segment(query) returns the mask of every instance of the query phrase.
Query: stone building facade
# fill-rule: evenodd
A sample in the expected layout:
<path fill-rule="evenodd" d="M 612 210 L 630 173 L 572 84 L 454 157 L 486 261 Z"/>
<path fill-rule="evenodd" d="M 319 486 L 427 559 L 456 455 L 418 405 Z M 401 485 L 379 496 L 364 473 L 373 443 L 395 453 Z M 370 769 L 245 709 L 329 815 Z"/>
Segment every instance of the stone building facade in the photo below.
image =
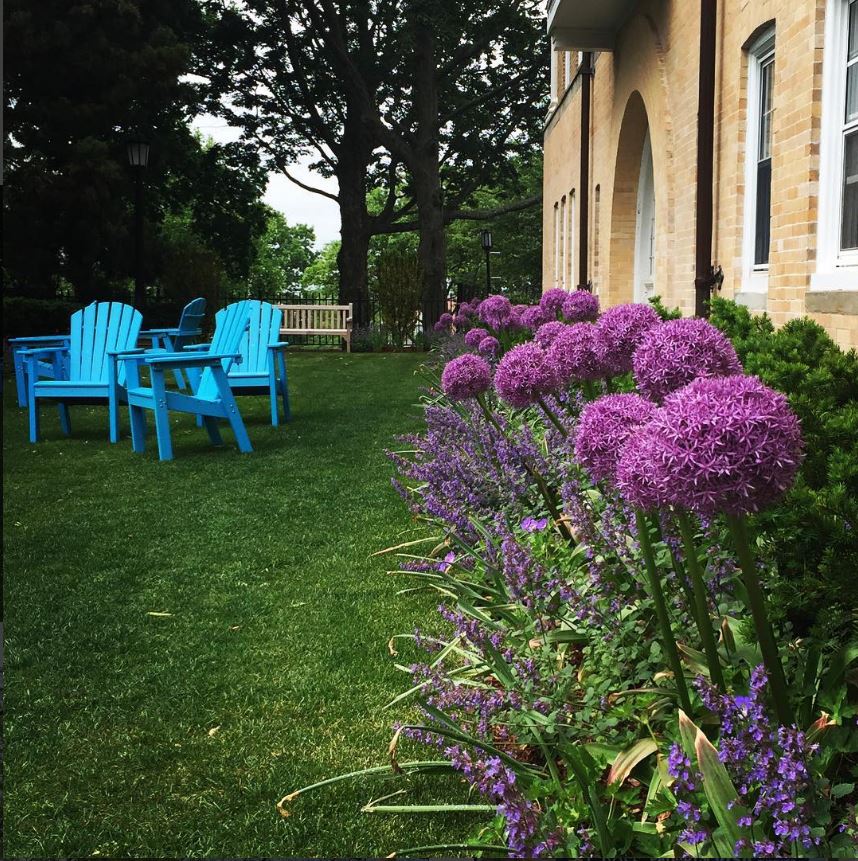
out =
<path fill-rule="evenodd" d="M 720 294 L 769 313 L 777 325 L 805 314 L 820 322 L 843 347 L 858 347 L 858 0 L 719 0 L 716 31 L 712 262 L 724 272 Z M 653 293 L 690 315 L 694 310 L 698 81 L 700 37 L 700 3 L 676 0 L 548 0 L 548 24 L 552 42 L 551 104 L 545 130 L 543 278 L 545 288 L 591 282 L 604 306 L 645 299 Z M 593 52 L 589 188 L 582 188 L 580 164 L 583 51 Z M 588 273 L 579 272 L 581 195 L 589 198 Z"/>

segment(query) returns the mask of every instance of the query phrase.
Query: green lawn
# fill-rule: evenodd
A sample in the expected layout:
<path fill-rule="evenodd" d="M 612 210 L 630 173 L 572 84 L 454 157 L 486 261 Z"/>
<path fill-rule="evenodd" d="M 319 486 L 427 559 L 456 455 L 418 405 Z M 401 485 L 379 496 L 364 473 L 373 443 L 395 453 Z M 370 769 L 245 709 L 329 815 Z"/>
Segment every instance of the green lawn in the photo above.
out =
<path fill-rule="evenodd" d="M 274 806 L 283 794 L 325 777 L 383 762 L 396 713 L 380 709 L 406 682 L 387 651 L 388 638 L 426 619 L 435 603 L 430 595 L 397 596 L 404 583 L 389 577 L 373 551 L 416 534 L 402 503 L 389 486 L 391 471 L 382 452 L 395 434 L 419 427 L 417 356 L 317 354 L 290 357 L 294 422 L 278 431 L 267 425 L 267 397 L 241 399 L 255 452 L 241 456 L 225 431 L 226 446 L 215 450 L 187 415 L 174 419 L 175 461 L 160 464 L 152 431 L 146 455 L 134 455 L 128 437 L 115 446 L 107 444 L 106 408 L 72 408 L 73 437 L 62 438 L 54 408 L 43 411 L 44 443 L 29 445 L 25 436 L 26 412 L 17 408 L 7 379 L 4 415 L 5 660 L 5 851 L 7 856 L 289 856 L 384 855 L 399 847 L 460 839 L 476 824 L 473 819 L 399 818 L 360 814 L 364 802 L 399 788 L 386 783 L 342 784 L 298 800 L 289 819 L 280 818 Z M 410 800 L 448 800 L 454 785 L 439 779 L 412 787 Z"/>

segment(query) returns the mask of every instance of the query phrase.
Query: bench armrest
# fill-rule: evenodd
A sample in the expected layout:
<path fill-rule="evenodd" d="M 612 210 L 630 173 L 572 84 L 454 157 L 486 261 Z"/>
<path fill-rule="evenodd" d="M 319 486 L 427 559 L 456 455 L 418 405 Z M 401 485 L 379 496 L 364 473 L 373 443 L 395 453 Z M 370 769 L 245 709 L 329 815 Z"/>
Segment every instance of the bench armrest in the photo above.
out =
<path fill-rule="evenodd" d="M 205 353 L 194 354 L 190 353 L 173 353 L 147 357 L 146 363 L 153 367 L 166 367 L 170 368 L 177 367 L 201 367 L 217 365 L 224 360 L 240 360 L 241 356 L 237 353 L 221 353 L 217 354 Z"/>
<path fill-rule="evenodd" d="M 279 342 L 273 342 L 268 345 L 268 349 L 273 351 L 277 351 L 286 349 L 289 345 L 289 341 L 281 341 Z"/>

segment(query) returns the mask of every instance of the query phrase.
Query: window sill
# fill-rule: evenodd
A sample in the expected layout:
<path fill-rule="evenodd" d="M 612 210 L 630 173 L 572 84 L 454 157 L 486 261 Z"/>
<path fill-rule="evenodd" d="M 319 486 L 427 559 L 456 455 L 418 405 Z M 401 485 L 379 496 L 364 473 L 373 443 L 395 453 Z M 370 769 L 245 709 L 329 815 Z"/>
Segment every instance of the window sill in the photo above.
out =
<path fill-rule="evenodd" d="M 833 271 L 812 273 L 808 292 L 828 292 L 835 291 L 858 292 L 858 265 L 854 266 L 844 267 Z"/>
<path fill-rule="evenodd" d="M 764 311 L 767 309 L 767 302 L 768 296 L 766 291 L 750 289 L 739 292 L 734 295 L 734 300 L 737 304 L 745 306 L 751 310 Z"/>

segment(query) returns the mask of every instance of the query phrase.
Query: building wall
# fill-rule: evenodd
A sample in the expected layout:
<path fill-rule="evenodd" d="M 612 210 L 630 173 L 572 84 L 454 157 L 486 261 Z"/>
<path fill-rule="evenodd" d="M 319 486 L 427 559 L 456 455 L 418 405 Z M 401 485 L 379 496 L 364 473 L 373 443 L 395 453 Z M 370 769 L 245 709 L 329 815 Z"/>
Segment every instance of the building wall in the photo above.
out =
<path fill-rule="evenodd" d="M 713 261 L 722 266 L 725 277 L 721 295 L 767 311 L 778 325 L 805 314 L 820 322 L 843 347 L 858 347 L 858 271 L 854 291 L 808 294 L 816 264 L 824 32 L 827 0 L 721 0 L 717 40 Z M 632 301 L 637 187 L 644 133 L 648 124 L 652 143 L 656 206 L 655 293 L 687 314 L 693 314 L 699 5 L 675 0 L 643 0 L 618 34 L 615 51 L 596 55 L 591 117 L 590 276 L 604 306 Z M 743 256 L 745 214 L 745 140 L 748 115 L 748 47 L 770 22 L 776 27 L 772 175 L 771 238 L 767 294 L 751 293 Z M 576 77 L 577 55 L 573 55 L 571 84 L 561 79 L 565 59 L 560 51 L 553 62 L 556 98 L 545 131 L 543 287 L 555 287 L 555 206 L 574 189 L 580 202 L 580 78 Z M 577 249 L 579 225 L 577 215 L 572 229 Z M 567 286 L 578 284 L 577 251 L 575 279 L 567 279 Z"/>

